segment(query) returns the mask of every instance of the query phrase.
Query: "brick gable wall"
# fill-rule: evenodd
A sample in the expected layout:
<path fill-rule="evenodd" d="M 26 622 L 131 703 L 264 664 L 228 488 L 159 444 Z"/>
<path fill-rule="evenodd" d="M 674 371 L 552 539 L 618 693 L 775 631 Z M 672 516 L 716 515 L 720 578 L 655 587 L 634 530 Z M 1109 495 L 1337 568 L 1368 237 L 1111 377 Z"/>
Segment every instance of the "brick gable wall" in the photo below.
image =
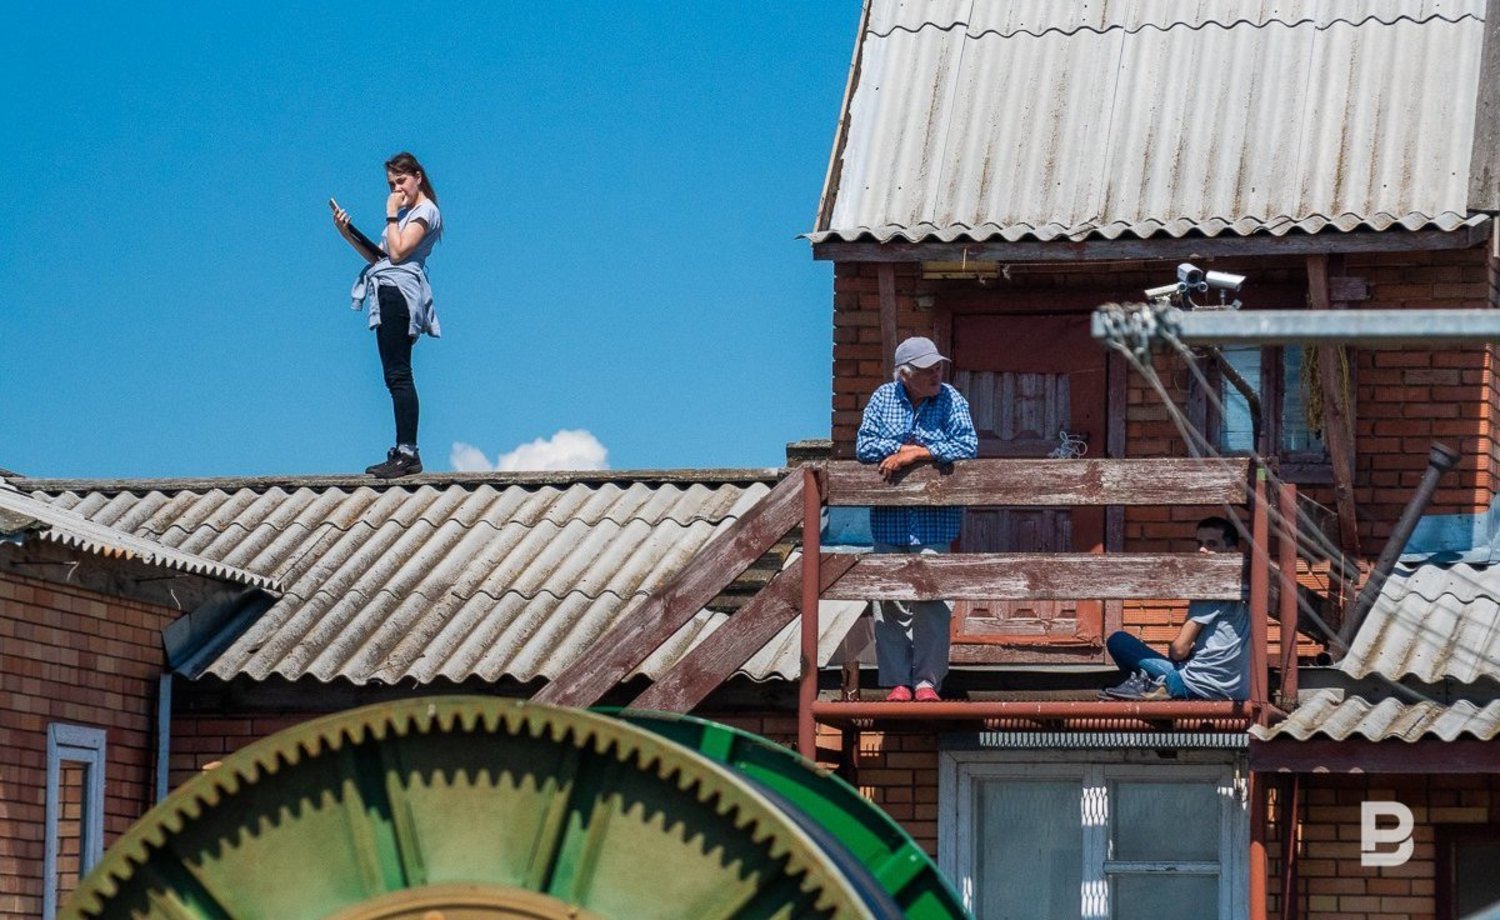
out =
<path fill-rule="evenodd" d="M 32 918 L 41 915 L 47 735 L 48 723 L 60 722 L 103 729 L 106 733 L 106 753 L 104 845 L 108 848 L 150 805 L 153 793 L 155 707 L 159 676 L 165 665 L 159 632 L 176 616 L 176 611 L 10 574 L 0 574 L 0 694 L 6 701 L 0 708 L 0 918 Z"/>
<path fill-rule="evenodd" d="M 1438 829 L 1500 824 L 1500 776 L 1481 774 L 1440 774 L 1400 776 L 1318 775 L 1304 777 L 1302 816 L 1297 849 L 1297 915 L 1312 920 L 1431 920 L 1436 916 L 1439 880 L 1437 847 Z M 1360 805 L 1366 800 L 1396 800 L 1410 807 L 1414 815 L 1413 854 L 1405 865 L 1390 867 L 1363 867 L 1360 857 Z M 1268 887 L 1270 916 L 1281 915 L 1281 819 L 1273 799 Z"/>

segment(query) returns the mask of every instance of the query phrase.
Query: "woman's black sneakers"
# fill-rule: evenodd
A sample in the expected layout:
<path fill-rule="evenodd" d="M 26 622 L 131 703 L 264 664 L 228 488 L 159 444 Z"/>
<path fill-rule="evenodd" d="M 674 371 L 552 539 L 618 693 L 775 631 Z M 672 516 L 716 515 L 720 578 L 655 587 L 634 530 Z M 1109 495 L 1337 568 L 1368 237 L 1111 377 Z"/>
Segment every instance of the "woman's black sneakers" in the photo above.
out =
<path fill-rule="evenodd" d="M 414 450 L 410 453 L 398 448 L 392 448 L 386 462 L 369 468 L 367 472 L 376 478 L 386 480 L 421 473 L 423 469 L 419 453 Z"/>
<path fill-rule="evenodd" d="M 365 473 L 369 475 L 375 475 L 393 461 L 398 452 L 398 447 L 393 447 L 388 450 L 385 460 L 379 463 L 373 464 L 366 468 Z"/>

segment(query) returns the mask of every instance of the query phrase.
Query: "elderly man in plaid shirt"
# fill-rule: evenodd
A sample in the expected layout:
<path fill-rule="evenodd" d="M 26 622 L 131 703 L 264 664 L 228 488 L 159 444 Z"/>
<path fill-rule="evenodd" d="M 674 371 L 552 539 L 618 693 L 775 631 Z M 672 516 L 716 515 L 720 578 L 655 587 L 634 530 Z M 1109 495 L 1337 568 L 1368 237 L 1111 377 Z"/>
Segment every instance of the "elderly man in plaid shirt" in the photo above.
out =
<path fill-rule="evenodd" d="M 976 457 L 978 440 L 967 402 L 955 388 L 941 381 L 946 359 L 927 337 L 911 337 L 900 343 L 895 352 L 896 379 L 877 388 L 865 408 L 855 447 L 859 461 L 878 464 L 879 475 L 888 482 L 904 469 L 924 461 L 946 463 Z M 880 684 L 891 688 L 887 701 L 938 701 L 941 683 L 948 670 L 951 608 L 943 601 L 904 602 L 887 600 L 875 602 L 875 635 Z M 962 521 L 963 507 L 872 507 L 871 527 L 877 553 L 936 553 L 946 551 L 958 535 Z"/>

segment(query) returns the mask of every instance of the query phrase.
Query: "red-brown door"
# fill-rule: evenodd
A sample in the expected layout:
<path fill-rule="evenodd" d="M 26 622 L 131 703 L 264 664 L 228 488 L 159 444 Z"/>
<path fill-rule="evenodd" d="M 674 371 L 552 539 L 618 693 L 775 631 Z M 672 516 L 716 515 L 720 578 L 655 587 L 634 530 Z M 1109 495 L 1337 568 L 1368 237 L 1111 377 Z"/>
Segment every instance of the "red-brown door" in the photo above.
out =
<path fill-rule="evenodd" d="M 1089 315 L 986 315 L 955 315 L 952 326 L 953 384 L 968 398 L 979 437 L 979 456 L 1043 458 L 1060 446 L 1062 433 L 1085 440 L 1088 456 L 1103 456 L 1106 439 L 1106 352 L 1089 337 Z M 1095 600 L 1042 600 L 1028 601 L 971 600 L 956 602 L 953 621 L 954 660 L 967 662 L 1092 661 L 1099 659 L 1103 627 L 1103 604 Z M 1102 552 L 1105 545 L 1103 508 L 977 507 L 968 509 L 958 548 L 967 552 Z"/>

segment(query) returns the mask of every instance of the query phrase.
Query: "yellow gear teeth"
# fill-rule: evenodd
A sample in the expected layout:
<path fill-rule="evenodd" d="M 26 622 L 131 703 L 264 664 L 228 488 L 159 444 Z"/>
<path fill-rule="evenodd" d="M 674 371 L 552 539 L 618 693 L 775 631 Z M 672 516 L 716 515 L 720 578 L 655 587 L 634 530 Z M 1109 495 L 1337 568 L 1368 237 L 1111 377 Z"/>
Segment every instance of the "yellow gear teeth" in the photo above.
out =
<path fill-rule="evenodd" d="M 180 920 L 184 917 L 274 917 L 280 920 L 422 915 L 390 912 L 387 903 L 456 904 L 453 884 L 460 883 L 488 909 L 463 916 L 519 916 L 517 905 L 557 904 L 556 917 L 668 920 L 692 903 L 692 920 L 734 920 L 754 901 L 754 916 L 875 918 L 846 869 L 744 776 L 662 736 L 610 716 L 494 697 L 431 697 L 378 705 L 315 719 L 255 743 L 188 781 L 120 838 L 64 907 L 60 917 Z"/>

